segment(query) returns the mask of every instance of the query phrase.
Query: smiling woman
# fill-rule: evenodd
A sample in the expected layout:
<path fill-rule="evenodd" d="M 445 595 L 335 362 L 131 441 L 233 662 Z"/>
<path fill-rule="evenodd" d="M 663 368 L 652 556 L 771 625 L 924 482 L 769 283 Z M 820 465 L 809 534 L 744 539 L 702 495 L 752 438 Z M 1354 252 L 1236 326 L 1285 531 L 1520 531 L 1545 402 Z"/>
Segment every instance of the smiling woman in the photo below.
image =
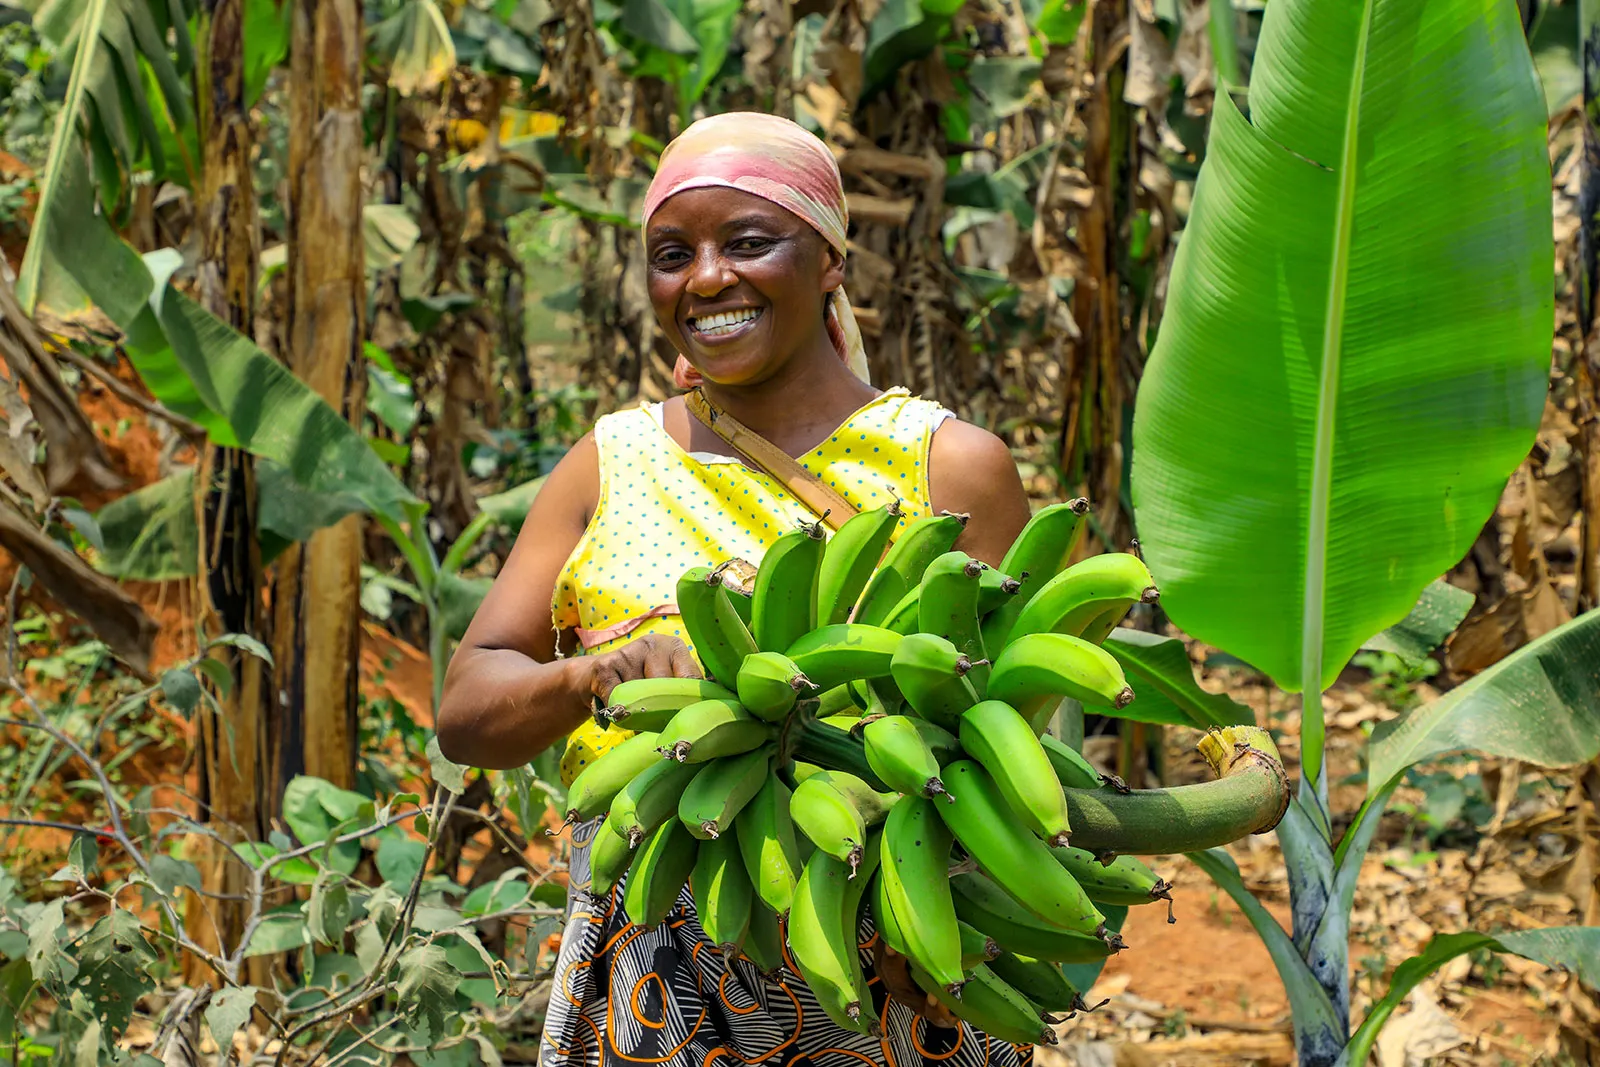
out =
<path fill-rule="evenodd" d="M 1028 505 L 1008 449 L 1000 440 L 899 387 L 880 392 L 868 383 L 866 358 L 844 286 L 847 219 L 839 172 L 827 147 L 792 121 L 740 112 L 700 121 L 668 146 L 644 205 L 650 297 L 662 329 L 680 354 L 674 380 L 693 395 L 606 415 L 546 480 L 511 555 L 464 637 L 449 670 L 437 725 L 441 748 L 452 761 L 483 767 L 516 767 L 565 737 L 564 780 L 631 735 L 617 726 L 599 728 L 590 717 L 592 702 L 629 678 L 700 675 L 672 600 L 678 577 L 689 568 L 738 558 L 757 563 L 779 534 L 819 518 L 784 481 L 737 454 L 703 418 L 731 416 L 856 510 L 900 502 L 903 525 L 942 510 L 971 514 L 957 547 L 996 565 L 1028 517 Z M 588 893 L 592 822 L 573 829 L 569 909 L 540 1056 L 544 1064 L 646 1063 L 696 1067 L 719 1060 L 808 1064 L 829 1052 L 874 1063 L 1012 1066 L 1030 1062 L 1032 1049 L 933 1021 L 948 1018 L 909 985 L 872 977 L 874 1034 L 835 1027 L 782 957 L 723 956 L 701 929 L 690 888 L 683 889 L 666 921 L 647 929 L 632 924 L 622 903 L 625 878 L 603 896 Z M 859 933 L 869 956 L 876 937 L 868 918 Z"/>

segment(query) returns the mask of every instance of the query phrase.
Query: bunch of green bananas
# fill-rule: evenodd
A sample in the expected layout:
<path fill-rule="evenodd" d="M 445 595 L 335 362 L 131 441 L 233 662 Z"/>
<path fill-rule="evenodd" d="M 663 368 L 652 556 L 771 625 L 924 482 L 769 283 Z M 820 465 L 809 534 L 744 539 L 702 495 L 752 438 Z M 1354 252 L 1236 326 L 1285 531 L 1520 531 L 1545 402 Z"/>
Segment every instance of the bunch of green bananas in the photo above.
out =
<path fill-rule="evenodd" d="M 770 972 L 792 964 L 836 1024 L 863 1033 L 876 1028 L 857 943 L 859 909 L 868 907 L 887 950 L 906 958 L 911 980 L 950 1013 L 1008 1041 L 1054 1041 L 1051 1016 L 1083 1005 L 1059 964 L 1099 960 L 1124 947 L 1097 906 L 1166 899 L 1168 886 L 1137 860 L 1072 849 L 1065 787 L 1100 788 L 1102 779 L 1078 752 L 1044 732 L 1063 697 L 1120 709 L 1134 696 L 1116 659 L 1098 646 L 1133 605 L 1156 597 L 1151 575 L 1136 556 L 1114 552 L 1065 567 L 1088 503 L 1079 500 L 1044 508 L 1025 528 L 997 571 L 952 548 L 967 518 L 946 513 L 910 523 L 890 545 L 901 515 L 896 505 L 850 518 L 829 540 L 819 523 L 785 533 L 766 551 L 748 592 L 729 586 L 723 568 L 694 567 L 677 584 L 678 607 L 708 678 L 632 680 L 617 686 L 599 717 L 636 732 L 581 773 L 569 792 L 568 822 L 605 816 L 591 849 L 592 893 L 606 892 L 627 872 L 622 904 L 635 924 L 661 923 L 688 881 L 708 939 Z"/>

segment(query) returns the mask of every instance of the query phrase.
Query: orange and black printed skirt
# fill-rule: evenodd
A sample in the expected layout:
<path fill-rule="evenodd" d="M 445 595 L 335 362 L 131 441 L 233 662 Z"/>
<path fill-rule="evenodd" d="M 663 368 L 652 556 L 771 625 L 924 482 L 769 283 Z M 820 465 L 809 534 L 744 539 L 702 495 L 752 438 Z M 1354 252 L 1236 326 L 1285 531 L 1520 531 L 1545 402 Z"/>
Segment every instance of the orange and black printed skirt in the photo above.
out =
<path fill-rule="evenodd" d="M 854 1063 L 888 1067 L 1030 1067 L 1034 1050 L 995 1038 L 964 1024 L 958 1030 L 939 1027 L 888 996 L 871 969 L 871 946 L 876 935 L 869 916 L 863 916 L 859 939 L 882 1035 L 876 1038 L 843 1030 L 830 1021 L 799 976 L 786 967 L 769 979 L 746 957 L 727 961 L 703 933 L 687 886 L 667 920 L 652 930 L 633 925 L 624 914 L 620 881 L 611 893 L 598 899 L 575 887 L 571 895 L 540 1052 L 543 1067 L 618 1067 L 635 1064 L 687 1067 L 738 1067 L 756 1063 L 782 1067 L 842 1067 Z M 589 885 L 588 846 L 599 820 L 574 829 L 570 884 L 577 888 Z"/>

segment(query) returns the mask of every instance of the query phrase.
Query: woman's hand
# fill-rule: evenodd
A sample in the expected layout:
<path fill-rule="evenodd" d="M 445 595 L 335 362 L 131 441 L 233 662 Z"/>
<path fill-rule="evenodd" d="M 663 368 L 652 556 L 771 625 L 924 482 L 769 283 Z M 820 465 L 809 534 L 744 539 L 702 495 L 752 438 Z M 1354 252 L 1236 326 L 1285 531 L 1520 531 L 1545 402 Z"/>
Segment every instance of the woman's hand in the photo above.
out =
<path fill-rule="evenodd" d="M 687 645 L 679 637 L 660 634 L 647 634 L 613 651 L 596 657 L 591 675 L 591 688 L 594 696 L 604 703 L 615 686 L 625 681 L 643 678 L 666 677 L 700 678 L 702 673 Z"/>

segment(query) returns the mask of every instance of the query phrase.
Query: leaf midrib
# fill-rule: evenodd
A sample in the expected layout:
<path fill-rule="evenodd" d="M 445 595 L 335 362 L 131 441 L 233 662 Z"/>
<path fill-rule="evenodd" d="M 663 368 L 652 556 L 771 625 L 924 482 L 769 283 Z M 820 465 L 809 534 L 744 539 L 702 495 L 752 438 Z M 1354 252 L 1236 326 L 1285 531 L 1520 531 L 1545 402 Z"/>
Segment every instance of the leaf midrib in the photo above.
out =
<path fill-rule="evenodd" d="M 70 139 L 78 135 L 78 120 L 86 93 L 87 73 L 103 45 L 101 32 L 110 0 L 90 0 L 82 22 L 78 28 L 78 46 L 69 80 L 69 90 L 59 117 L 44 171 L 51 179 L 41 191 L 35 212 L 35 220 L 16 285 L 16 295 L 23 311 L 31 315 L 35 310 L 53 204 L 59 186 Z"/>
<path fill-rule="evenodd" d="M 1372 16 L 1373 0 L 1365 0 L 1352 71 L 1338 172 L 1339 186 L 1322 345 L 1304 574 L 1301 665 L 1303 767 L 1322 795 L 1324 725 L 1321 704 L 1325 618 L 1328 524 L 1331 500 L 1333 448 L 1341 365 L 1342 331 L 1346 299 L 1356 180 L 1356 168 L 1366 53 Z"/>

